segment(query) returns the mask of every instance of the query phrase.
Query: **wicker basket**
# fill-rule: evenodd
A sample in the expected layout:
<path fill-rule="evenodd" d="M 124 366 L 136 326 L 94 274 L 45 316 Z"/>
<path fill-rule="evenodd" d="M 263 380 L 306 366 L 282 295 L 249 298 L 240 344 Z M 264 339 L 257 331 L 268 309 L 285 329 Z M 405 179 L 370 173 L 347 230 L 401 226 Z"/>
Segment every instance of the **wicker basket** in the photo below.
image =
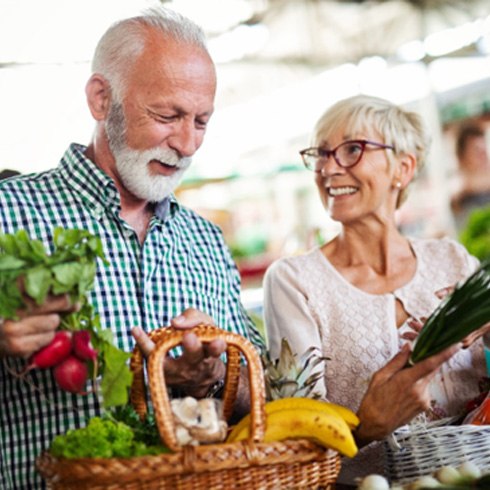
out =
<path fill-rule="evenodd" d="M 163 441 L 174 453 L 125 459 L 116 458 L 106 459 L 97 458 L 77 459 L 54 458 L 47 451 L 38 458 L 37 467 L 50 489 L 63 490 L 111 490 L 133 489 L 144 490 L 167 489 L 171 490 L 234 489 L 300 489 L 329 488 L 335 481 L 340 470 L 340 457 L 337 452 L 325 449 L 307 440 L 290 440 L 268 443 L 262 442 L 266 423 L 263 373 L 260 358 L 252 344 L 239 335 L 226 332 L 211 326 L 201 325 L 194 330 L 204 343 L 220 337 L 227 343 L 227 369 L 223 402 L 225 417 L 231 414 L 237 390 L 240 367 L 240 351 L 247 361 L 250 383 L 250 395 L 252 424 L 250 438 L 245 441 L 196 446 L 179 447 L 174 433 L 173 420 L 162 365 L 168 351 L 182 342 L 183 332 L 168 328 L 156 330 L 151 336 L 157 345 L 148 360 L 150 394 L 152 398 L 158 429 Z M 135 349 L 131 362 L 134 377 L 131 393 L 131 403 L 139 414 L 143 417 L 147 410 L 143 368 L 144 360 L 139 349 Z"/>
<path fill-rule="evenodd" d="M 428 475 L 443 466 L 448 465 L 456 467 L 465 462 L 473 462 L 483 471 L 488 472 L 490 468 L 490 426 L 467 425 L 449 425 L 455 419 L 443 419 L 445 420 L 430 423 L 406 430 L 398 430 L 385 441 L 386 471 L 389 480 L 403 485 L 416 479 L 421 476 Z"/>

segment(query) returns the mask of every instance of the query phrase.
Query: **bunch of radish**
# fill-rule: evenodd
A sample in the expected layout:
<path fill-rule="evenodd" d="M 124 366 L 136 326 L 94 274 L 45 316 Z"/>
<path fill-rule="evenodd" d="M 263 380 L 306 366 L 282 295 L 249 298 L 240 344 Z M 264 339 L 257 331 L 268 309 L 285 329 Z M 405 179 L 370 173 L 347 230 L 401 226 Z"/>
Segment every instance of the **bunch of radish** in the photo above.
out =
<path fill-rule="evenodd" d="M 98 391 L 104 407 L 108 408 L 127 404 L 132 377 L 128 362 L 131 354 L 117 347 L 112 331 L 101 325 L 100 318 L 88 298 L 88 293 L 94 286 L 98 262 L 107 265 L 101 239 L 87 230 L 56 227 L 52 234 L 52 244 L 48 247 L 38 239 L 30 237 L 24 228 L 12 234 L 0 234 L 0 319 L 19 321 L 19 312 L 28 309 L 30 304 L 43 305 L 49 296 L 67 295 L 73 305 L 80 305 L 78 310 L 60 314 L 60 326 L 52 342 L 35 353 L 19 375 L 23 376 L 33 369 L 52 369 L 57 385 L 63 390 L 73 393 L 86 394 L 85 387 L 88 379 L 100 378 L 93 391 Z M 18 372 L 11 372 L 15 376 L 19 376 Z"/>
<path fill-rule="evenodd" d="M 62 390 L 73 393 L 83 393 L 89 374 L 89 362 L 93 363 L 96 372 L 98 351 L 92 346 L 90 332 L 87 330 L 80 330 L 72 332 L 67 330 L 58 330 L 50 344 L 42 348 L 32 355 L 26 368 L 24 374 L 33 369 L 46 369 L 53 368 L 53 374 L 56 382 Z"/>

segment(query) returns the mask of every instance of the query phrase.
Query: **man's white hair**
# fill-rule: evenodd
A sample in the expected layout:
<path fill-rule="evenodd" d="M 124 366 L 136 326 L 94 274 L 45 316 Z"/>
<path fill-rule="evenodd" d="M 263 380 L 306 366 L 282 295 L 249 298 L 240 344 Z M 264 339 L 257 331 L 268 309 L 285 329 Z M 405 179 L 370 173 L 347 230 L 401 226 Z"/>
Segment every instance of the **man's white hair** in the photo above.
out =
<path fill-rule="evenodd" d="M 126 76 L 133 63 L 143 51 L 147 37 L 149 27 L 181 43 L 195 45 L 207 52 L 206 39 L 202 28 L 189 19 L 174 11 L 163 7 L 154 7 L 144 11 L 142 15 L 118 21 L 111 26 L 101 38 L 96 48 L 92 62 L 92 72 L 101 74 L 108 80 L 115 100 L 121 101 L 126 87 Z"/>

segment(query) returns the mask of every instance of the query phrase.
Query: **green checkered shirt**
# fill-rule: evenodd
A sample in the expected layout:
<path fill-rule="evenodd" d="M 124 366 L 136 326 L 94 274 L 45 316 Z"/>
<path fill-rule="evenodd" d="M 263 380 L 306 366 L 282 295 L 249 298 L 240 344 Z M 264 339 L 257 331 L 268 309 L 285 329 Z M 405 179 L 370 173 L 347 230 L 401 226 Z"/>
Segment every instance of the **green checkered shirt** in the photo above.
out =
<path fill-rule="evenodd" d="M 130 352 L 134 344 L 130 331 L 133 326 L 140 326 L 147 330 L 168 325 L 171 319 L 190 306 L 208 313 L 221 328 L 237 332 L 248 338 L 259 348 L 263 349 L 263 342 L 240 302 L 240 278 L 220 232 L 217 227 L 181 205 L 172 197 L 159 204 L 151 221 L 144 244 L 140 245 L 136 233 L 120 217 L 120 202 L 118 193 L 112 180 L 83 155 L 84 147 L 72 144 L 56 169 L 34 175 L 28 175 L 0 183 L 0 232 L 11 233 L 23 229 L 49 246 L 53 229 L 57 226 L 85 229 L 101 237 L 109 266 L 99 265 L 95 287 L 88 297 L 101 318 L 102 327 L 112 328 L 119 347 Z M 25 363 L 19 359 L 7 358 L 0 362 L 0 489 L 41 489 L 43 485 L 34 468 L 34 460 L 50 443 L 55 436 L 71 428 L 85 425 L 87 419 L 100 413 L 99 401 L 95 395 L 71 395 L 57 389 L 50 370 L 32 370 L 27 377 L 28 383 L 12 376 L 9 371 L 20 371 Z"/>

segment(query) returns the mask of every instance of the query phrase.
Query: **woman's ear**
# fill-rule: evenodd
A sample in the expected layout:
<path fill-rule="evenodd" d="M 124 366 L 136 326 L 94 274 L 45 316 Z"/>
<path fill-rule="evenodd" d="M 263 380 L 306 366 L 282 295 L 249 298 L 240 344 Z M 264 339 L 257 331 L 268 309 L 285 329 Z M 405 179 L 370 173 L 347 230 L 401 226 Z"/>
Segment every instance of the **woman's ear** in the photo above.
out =
<path fill-rule="evenodd" d="M 96 121 L 100 121 L 105 119 L 110 105 L 111 95 L 110 87 L 108 81 L 101 75 L 96 73 L 91 76 L 86 85 L 86 94 L 89 110 Z"/>
<path fill-rule="evenodd" d="M 416 172 L 417 163 L 415 155 L 411 153 L 404 153 L 401 157 L 398 163 L 398 166 L 393 178 L 394 186 L 398 188 L 406 188 L 413 179 Z"/>

